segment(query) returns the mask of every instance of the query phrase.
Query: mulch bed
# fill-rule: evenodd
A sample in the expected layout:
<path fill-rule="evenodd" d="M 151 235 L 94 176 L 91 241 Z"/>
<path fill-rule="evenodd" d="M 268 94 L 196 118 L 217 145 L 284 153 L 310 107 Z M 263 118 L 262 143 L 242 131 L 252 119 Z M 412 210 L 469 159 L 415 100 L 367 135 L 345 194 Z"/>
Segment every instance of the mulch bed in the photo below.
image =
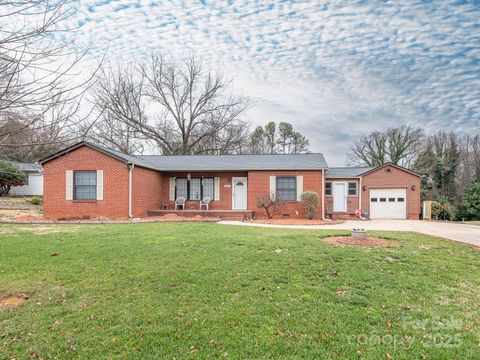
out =
<path fill-rule="evenodd" d="M 382 239 L 374 237 L 367 237 L 363 239 L 350 236 L 337 236 L 324 238 L 322 240 L 327 243 L 332 244 L 347 246 L 373 247 L 381 247 L 400 246 L 400 242 L 396 241 L 389 241 Z"/>
<path fill-rule="evenodd" d="M 254 220 L 250 220 L 244 221 L 250 223 L 266 224 L 281 225 L 330 225 L 341 224 L 345 222 L 343 221 L 321 220 L 317 220 L 295 219 L 256 219 Z"/>
<path fill-rule="evenodd" d="M 0 218 L 0 223 L 31 224 L 105 224 L 115 224 L 138 223 L 163 222 L 217 222 L 222 220 L 221 218 L 209 217 L 203 217 L 199 215 L 192 217 L 184 217 L 173 214 L 169 214 L 162 216 L 151 216 L 143 218 L 136 218 L 128 220 L 112 220 L 104 218 L 82 219 L 73 219 L 51 220 L 42 219 L 30 214 L 22 214 L 17 216 L 9 218 Z"/>

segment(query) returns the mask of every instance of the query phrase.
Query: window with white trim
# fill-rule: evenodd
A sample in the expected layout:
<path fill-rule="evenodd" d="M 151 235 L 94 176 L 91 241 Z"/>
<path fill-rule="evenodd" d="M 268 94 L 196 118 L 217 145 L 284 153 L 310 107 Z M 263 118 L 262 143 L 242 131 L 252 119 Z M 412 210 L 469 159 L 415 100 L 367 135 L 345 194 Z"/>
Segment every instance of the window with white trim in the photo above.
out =
<path fill-rule="evenodd" d="M 326 187 L 325 192 L 326 196 L 332 196 L 332 182 L 326 182 Z"/>
<path fill-rule="evenodd" d="M 97 200 L 97 171 L 74 171 L 74 200 Z"/>
<path fill-rule="evenodd" d="M 201 200 L 201 179 L 199 178 L 192 178 L 189 182 L 189 200 Z"/>
<path fill-rule="evenodd" d="M 349 182 L 348 185 L 348 195 L 351 196 L 357 196 L 357 182 Z"/>
<path fill-rule="evenodd" d="M 296 176 L 276 176 L 276 198 L 281 201 L 297 201 L 297 195 Z"/>
<path fill-rule="evenodd" d="M 177 178 L 176 181 L 176 189 L 175 187 L 176 193 L 175 198 L 177 199 L 181 197 L 188 199 L 188 180 L 185 178 Z"/>
<path fill-rule="evenodd" d="M 176 178 L 176 198 L 183 197 L 187 200 L 194 201 L 201 200 L 207 196 L 212 200 L 214 200 L 214 178 L 192 178 L 189 180 L 186 178 Z"/>
<path fill-rule="evenodd" d="M 214 200 L 214 179 L 212 178 L 203 178 L 202 181 L 202 188 L 203 198 L 208 197 L 212 200 Z"/>

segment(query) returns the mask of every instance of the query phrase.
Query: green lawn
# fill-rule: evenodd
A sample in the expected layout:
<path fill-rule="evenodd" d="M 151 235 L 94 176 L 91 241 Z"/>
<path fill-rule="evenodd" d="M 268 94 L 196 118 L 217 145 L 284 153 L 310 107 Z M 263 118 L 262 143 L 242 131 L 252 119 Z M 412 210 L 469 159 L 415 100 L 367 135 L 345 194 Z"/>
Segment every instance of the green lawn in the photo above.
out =
<path fill-rule="evenodd" d="M 19 308 L 0 311 L 0 358 L 28 358 L 30 353 L 47 358 L 129 358 L 133 359 L 234 358 L 340 358 L 390 359 L 423 358 L 465 359 L 478 357 L 480 334 L 480 251 L 467 246 L 413 233 L 374 233 L 379 236 L 401 242 L 401 247 L 375 249 L 340 247 L 323 243 L 321 237 L 346 232 L 231 227 L 215 224 L 191 223 L 35 226 L 0 225 L 0 296 L 12 293 L 26 293 L 32 297 Z"/>

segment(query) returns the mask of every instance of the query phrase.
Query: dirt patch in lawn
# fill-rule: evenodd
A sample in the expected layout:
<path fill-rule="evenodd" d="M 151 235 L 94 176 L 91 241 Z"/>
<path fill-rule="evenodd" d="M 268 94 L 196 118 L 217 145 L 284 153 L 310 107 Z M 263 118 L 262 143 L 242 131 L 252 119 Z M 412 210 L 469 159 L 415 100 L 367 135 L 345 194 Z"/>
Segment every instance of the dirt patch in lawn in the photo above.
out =
<path fill-rule="evenodd" d="M 4 297 L 0 297 L 0 311 L 4 309 L 11 308 L 15 308 L 21 305 L 30 298 L 27 295 L 23 294 L 11 294 Z"/>
<path fill-rule="evenodd" d="M 29 232 L 37 235 L 41 235 L 55 233 L 69 233 L 78 231 L 80 227 L 74 227 L 70 226 L 66 227 L 42 225 L 33 225 L 29 226 L 9 227 L 0 227 L 0 234 L 10 235 L 15 234 L 22 232 Z"/>
<path fill-rule="evenodd" d="M 389 241 L 382 239 L 374 237 L 367 237 L 363 239 L 357 238 L 350 236 L 337 236 L 324 238 L 322 240 L 327 243 L 332 244 L 346 246 L 374 247 L 381 247 L 400 246 L 400 243 L 397 241 Z"/>

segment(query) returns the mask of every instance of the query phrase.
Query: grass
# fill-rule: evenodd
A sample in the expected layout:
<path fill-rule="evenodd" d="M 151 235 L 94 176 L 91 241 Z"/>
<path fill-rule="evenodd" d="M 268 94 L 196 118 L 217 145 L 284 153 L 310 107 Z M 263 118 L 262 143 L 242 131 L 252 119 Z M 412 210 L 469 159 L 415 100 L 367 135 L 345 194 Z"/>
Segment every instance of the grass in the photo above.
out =
<path fill-rule="evenodd" d="M 466 221 L 467 224 L 471 225 L 475 225 L 480 226 L 480 221 Z"/>
<path fill-rule="evenodd" d="M 396 359 L 419 358 L 476 358 L 479 341 L 480 255 L 477 249 L 415 233 L 375 233 L 375 235 L 402 242 L 400 247 L 375 249 L 340 247 L 323 243 L 321 237 L 346 232 L 249 228 L 197 223 L 146 224 L 29 226 L 25 225 L 0 225 L 0 296 L 12 293 L 27 293 L 31 298 L 19 308 L 0 311 L 0 358 L 26 358 L 32 354 L 47 358 L 129 358 L 133 359 L 234 358 L 335 358 Z"/>

